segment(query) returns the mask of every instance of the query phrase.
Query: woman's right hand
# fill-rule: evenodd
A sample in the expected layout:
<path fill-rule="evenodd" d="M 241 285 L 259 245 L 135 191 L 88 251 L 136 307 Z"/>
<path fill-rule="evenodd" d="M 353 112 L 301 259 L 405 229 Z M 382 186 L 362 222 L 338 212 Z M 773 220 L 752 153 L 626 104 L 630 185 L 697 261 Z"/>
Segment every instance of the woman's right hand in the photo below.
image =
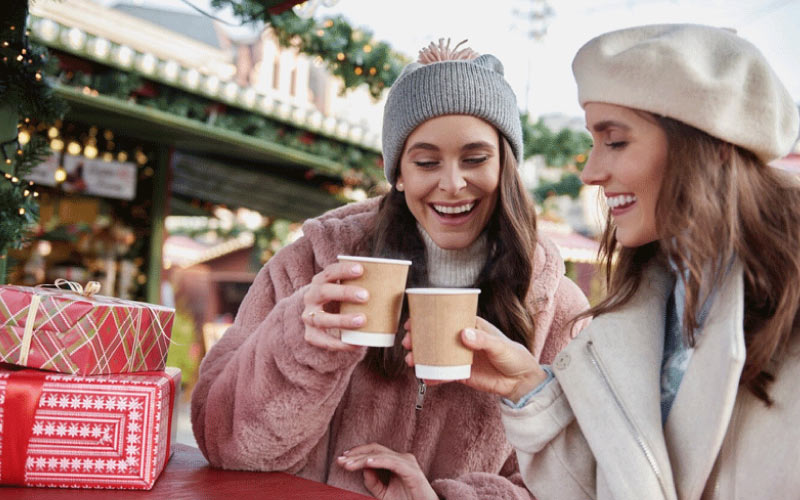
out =
<path fill-rule="evenodd" d="M 474 351 L 474 357 L 470 378 L 461 382 L 477 390 L 496 394 L 516 402 L 546 379 L 547 375 L 529 350 L 523 345 L 509 339 L 496 327 L 482 318 L 478 317 L 475 329 L 466 329 L 461 332 L 461 341 L 468 348 Z"/>
<path fill-rule="evenodd" d="M 496 327 L 482 318 L 478 317 L 475 329 L 466 329 L 461 332 L 461 343 L 474 352 L 470 379 L 458 381 L 480 391 L 496 394 L 516 402 L 546 379 L 547 375 L 534 357 L 524 345 L 510 340 Z M 410 331 L 405 336 L 402 342 L 406 349 L 413 350 Z M 414 366 L 413 351 L 406 355 L 406 361 L 409 366 Z M 410 320 L 403 325 L 406 330 L 410 330 Z M 433 381 L 434 385 L 441 382 Z"/>
<path fill-rule="evenodd" d="M 340 281 L 356 278 L 363 273 L 363 268 L 360 264 L 351 262 L 335 262 L 324 268 L 321 272 L 314 276 L 304 295 L 304 301 L 305 307 L 300 317 L 305 325 L 305 340 L 312 345 L 325 349 L 337 351 L 353 351 L 361 347 L 343 343 L 340 339 L 340 329 L 356 329 L 364 325 L 366 319 L 363 314 L 338 314 L 338 307 L 331 307 L 330 304 L 345 302 L 362 303 L 368 301 L 368 291 L 360 287 L 340 284 Z"/>

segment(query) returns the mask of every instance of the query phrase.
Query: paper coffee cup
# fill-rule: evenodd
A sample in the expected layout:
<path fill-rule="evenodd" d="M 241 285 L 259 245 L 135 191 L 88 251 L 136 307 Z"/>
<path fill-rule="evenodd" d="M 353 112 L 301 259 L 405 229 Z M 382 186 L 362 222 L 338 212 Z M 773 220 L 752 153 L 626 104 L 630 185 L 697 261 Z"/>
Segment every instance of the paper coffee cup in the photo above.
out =
<path fill-rule="evenodd" d="M 405 291 L 408 297 L 411 323 L 411 336 L 416 376 L 421 379 L 442 380 L 455 380 L 470 378 L 473 352 L 461 344 L 460 333 L 464 328 L 474 328 L 476 323 L 479 289 L 457 288 L 411 288 Z"/>
<path fill-rule="evenodd" d="M 382 347 L 393 346 L 402 308 L 403 297 L 408 271 L 412 261 L 380 258 L 338 255 L 339 261 L 358 262 L 363 266 L 364 272 L 360 277 L 342 282 L 344 284 L 359 286 L 369 291 L 369 299 L 364 303 L 343 302 L 340 307 L 340 313 L 344 314 L 363 313 L 367 322 L 357 330 L 341 329 L 341 339 L 344 343 L 356 345 Z"/>

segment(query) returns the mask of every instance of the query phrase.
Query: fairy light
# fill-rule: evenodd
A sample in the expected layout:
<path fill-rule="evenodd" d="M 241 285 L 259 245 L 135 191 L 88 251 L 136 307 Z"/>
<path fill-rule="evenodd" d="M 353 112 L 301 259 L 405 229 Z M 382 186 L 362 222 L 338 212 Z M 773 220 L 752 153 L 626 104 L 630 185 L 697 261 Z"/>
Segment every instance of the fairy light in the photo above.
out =
<path fill-rule="evenodd" d="M 337 60 L 342 61 L 345 59 L 345 54 L 341 52 L 339 52 L 336 57 L 337 57 Z"/>
<path fill-rule="evenodd" d="M 64 165 L 59 165 L 54 174 L 54 178 L 55 182 L 59 184 L 65 181 L 67 177 L 67 173 L 63 166 Z"/>

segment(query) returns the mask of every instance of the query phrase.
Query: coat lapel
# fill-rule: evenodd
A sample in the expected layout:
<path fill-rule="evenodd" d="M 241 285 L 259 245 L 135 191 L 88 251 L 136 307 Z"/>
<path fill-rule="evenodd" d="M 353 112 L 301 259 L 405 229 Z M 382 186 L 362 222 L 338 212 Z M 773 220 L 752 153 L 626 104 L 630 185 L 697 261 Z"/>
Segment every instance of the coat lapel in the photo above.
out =
<path fill-rule="evenodd" d="M 668 418 L 664 431 L 679 500 L 692 500 L 700 498 L 705 484 L 721 447 L 735 402 L 739 380 L 745 358 L 743 327 L 744 290 L 741 265 L 737 262 L 728 273 L 711 306 L 710 311 L 683 378 Z"/>
<path fill-rule="evenodd" d="M 614 492 L 616 498 L 657 498 L 676 499 L 669 458 L 663 435 L 660 404 L 660 372 L 663 349 L 666 302 L 673 285 L 673 277 L 660 266 L 650 266 L 635 296 L 620 310 L 597 317 L 564 351 L 574 357 L 579 366 L 559 373 L 558 357 L 555 366 L 557 375 L 599 463 L 603 464 L 602 471 L 619 490 Z M 598 423 L 592 429 L 584 428 L 586 422 Z M 636 488 L 647 488 L 648 494 L 643 496 Z M 617 477 L 628 478 L 621 481 Z"/>

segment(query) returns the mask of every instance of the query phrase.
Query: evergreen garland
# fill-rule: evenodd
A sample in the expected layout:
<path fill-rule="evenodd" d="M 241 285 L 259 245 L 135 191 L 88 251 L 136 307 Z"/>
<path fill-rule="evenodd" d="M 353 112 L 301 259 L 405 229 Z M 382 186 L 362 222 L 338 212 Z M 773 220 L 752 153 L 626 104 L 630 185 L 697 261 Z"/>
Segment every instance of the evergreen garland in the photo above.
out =
<path fill-rule="evenodd" d="M 178 116 L 199 121 L 208 125 L 262 139 L 331 160 L 343 167 L 337 172 L 347 184 L 370 188 L 384 181 L 382 161 L 380 154 L 332 139 L 238 108 L 226 106 L 216 101 L 166 85 L 144 79 L 140 76 L 105 66 L 94 64 L 91 74 L 62 67 L 54 74 L 61 83 L 80 88 L 87 87 L 104 95 L 130 101 Z M 70 56 L 64 56 L 61 61 L 68 66 Z"/>
<path fill-rule="evenodd" d="M 264 22 L 271 26 L 280 44 L 285 47 L 293 47 L 302 53 L 319 58 L 326 63 L 328 70 L 342 80 L 345 90 L 365 84 L 374 98 L 379 98 L 384 90 L 392 85 L 399 75 L 402 69 L 409 61 L 406 57 L 392 50 L 388 44 L 372 40 L 372 33 L 364 29 L 355 29 L 341 16 L 331 16 L 319 21 L 299 17 L 291 10 L 279 10 L 292 2 L 283 2 L 272 0 L 212 0 L 211 5 L 215 8 L 230 7 L 235 15 L 245 22 Z"/>
<path fill-rule="evenodd" d="M 0 141 L 3 174 L 0 178 L 0 255 L 4 255 L 9 248 L 18 248 L 23 244 L 27 231 L 38 221 L 38 206 L 33 185 L 21 180 L 33 167 L 45 159 L 50 153 L 47 138 L 34 134 L 25 145 L 20 145 L 18 137 L 19 125 L 35 120 L 41 123 L 51 123 L 62 117 L 66 107 L 53 93 L 42 72 L 48 64 L 46 48 L 31 43 L 25 30 L 25 20 L 27 16 L 27 2 L 10 2 L 0 28 L 0 109 L 4 114 L 0 119 L 0 129 L 4 131 Z M 0 282 L 5 278 L 0 272 Z"/>

